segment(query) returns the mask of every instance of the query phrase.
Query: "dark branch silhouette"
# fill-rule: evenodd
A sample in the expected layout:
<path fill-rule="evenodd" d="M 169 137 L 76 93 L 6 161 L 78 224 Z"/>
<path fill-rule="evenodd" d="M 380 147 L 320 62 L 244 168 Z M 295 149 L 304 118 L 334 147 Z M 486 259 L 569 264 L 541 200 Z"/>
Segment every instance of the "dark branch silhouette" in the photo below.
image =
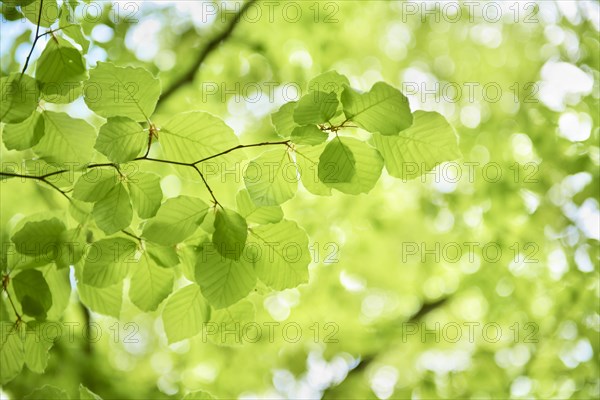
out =
<path fill-rule="evenodd" d="M 40 9 L 39 8 L 38 18 L 37 22 L 35 35 L 33 43 L 29 53 L 26 59 L 23 69 L 22 68 L 21 76 L 25 73 L 27 68 L 29 64 L 30 59 L 32 55 L 38 40 L 42 35 L 39 34 L 41 18 L 43 9 L 43 1 L 45 0 L 41 0 L 39 5 Z"/>
<path fill-rule="evenodd" d="M 244 4 L 226 28 L 209 41 L 201 51 L 196 59 L 188 71 L 172 83 L 161 95 L 159 100 L 159 104 L 165 101 L 179 89 L 187 84 L 192 83 L 198 70 L 202 64 L 213 51 L 224 41 L 229 38 L 245 13 L 253 3 L 254 3 L 258 0 L 250 0 Z"/>
<path fill-rule="evenodd" d="M 428 303 L 424 303 L 419 310 L 410 317 L 405 323 L 414 323 L 421 320 L 430 313 L 437 309 L 441 308 L 443 306 L 448 302 L 449 298 L 447 297 Z M 366 369 L 371 364 L 378 358 L 379 352 L 374 354 L 370 354 L 365 356 L 361 359 L 356 367 L 349 371 L 344 381 L 347 381 L 356 377 Z M 342 381 L 339 385 L 330 387 L 323 392 L 322 398 L 326 398 L 330 394 L 331 394 L 338 388 L 344 384 Z"/>

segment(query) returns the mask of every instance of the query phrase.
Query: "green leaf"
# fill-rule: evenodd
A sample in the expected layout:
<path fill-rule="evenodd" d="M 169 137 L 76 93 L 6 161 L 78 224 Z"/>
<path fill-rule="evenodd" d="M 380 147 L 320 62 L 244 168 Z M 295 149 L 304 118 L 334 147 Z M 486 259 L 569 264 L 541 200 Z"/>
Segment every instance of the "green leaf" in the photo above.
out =
<path fill-rule="evenodd" d="M 168 299 L 163 311 L 162 316 L 164 327 L 168 340 L 169 344 L 194 336 L 200 332 L 203 323 L 207 321 L 210 317 L 210 308 L 208 304 L 201 295 L 199 286 L 195 284 L 190 284 L 172 294 Z"/>
<path fill-rule="evenodd" d="M 45 320 L 48 311 L 52 305 L 52 296 L 48 285 L 42 273 L 38 270 L 30 269 L 21 272 L 12 279 L 13 288 L 17 299 L 21 304 L 23 313 L 30 316 L 34 317 L 39 320 Z"/>
<path fill-rule="evenodd" d="M 45 385 L 40 388 L 35 389 L 29 394 L 22 399 L 27 400 L 68 400 L 69 398 L 68 394 L 63 390 L 59 388 L 49 385 Z"/>
<path fill-rule="evenodd" d="M 2 138 L 5 145 L 8 150 L 18 150 L 20 151 L 28 149 L 37 144 L 44 134 L 44 120 L 39 112 L 33 112 L 29 117 L 20 123 L 12 124 L 5 124 L 2 129 Z"/>
<path fill-rule="evenodd" d="M 179 264 L 179 257 L 174 247 L 157 246 L 151 243 L 146 243 L 146 247 L 148 254 L 153 261 L 158 265 L 165 268 L 171 268 Z"/>
<path fill-rule="evenodd" d="M 225 309 L 217 310 L 212 313 L 210 323 L 216 324 L 216 333 L 209 335 L 207 334 L 208 338 L 214 343 L 218 345 L 227 345 L 231 346 L 244 344 L 244 339 L 248 340 L 252 342 L 253 337 L 248 338 L 244 338 L 244 326 L 255 321 L 256 310 L 253 303 L 247 300 L 243 300 Z"/>
<path fill-rule="evenodd" d="M 239 214 L 247 220 L 247 221 L 260 224 L 273 223 L 279 222 L 283 217 L 283 212 L 280 206 L 257 207 L 253 202 L 247 190 L 243 189 L 238 192 L 236 199 L 237 207 Z"/>
<path fill-rule="evenodd" d="M 27 323 L 27 332 L 24 343 L 25 359 L 25 363 L 30 370 L 39 374 L 44 373 L 48 363 L 49 351 L 53 345 L 53 340 L 44 332 L 51 332 L 52 326 L 46 322 L 41 323 L 33 321 Z"/>
<path fill-rule="evenodd" d="M 84 36 L 82 26 L 76 23 L 73 13 L 75 7 L 73 7 L 73 11 L 67 1 L 64 1 L 61 7 L 60 14 L 59 24 L 61 32 L 62 32 L 69 37 L 76 43 L 81 46 L 82 50 L 84 54 L 88 52 L 90 41 Z"/>
<path fill-rule="evenodd" d="M 335 71 L 328 71 L 314 78 L 309 82 L 308 87 L 309 91 L 319 91 L 327 93 L 335 92 L 338 97 L 343 91 L 345 86 L 349 86 L 350 83 L 347 77 Z"/>
<path fill-rule="evenodd" d="M 112 117 L 101 127 L 95 145 L 95 149 L 106 156 L 109 160 L 115 163 L 122 163 L 130 161 L 136 158 L 142 151 L 147 144 L 148 140 L 148 134 L 138 123 L 127 117 Z"/>
<path fill-rule="evenodd" d="M 114 168 L 93 168 L 90 169 L 80 176 L 75 185 L 73 191 L 73 197 L 76 199 L 87 202 L 94 202 L 104 199 L 115 187 L 119 182 L 118 176 Z"/>
<path fill-rule="evenodd" d="M 126 228 L 130 225 L 133 215 L 133 211 L 129 197 L 124 185 L 119 182 L 116 186 L 112 188 L 108 194 L 94 205 L 93 213 L 97 226 L 101 229 L 108 235 L 115 233 Z"/>
<path fill-rule="evenodd" d="M 16 123 L 24 121 L 34 112 L 38 104 L 40 94 L 37 82 L 29 75 L 17 73 L 11 74 L 0 79 L 1 94 L 0 105 L 0 122 L 9 123 Z"/>
<path fill-rule="evenodd" d="M 16 252 L 30 256 L 34 256 L 44 260 L 47 263 L 51 262 L 57 258 L 60 254 L 58 243 L 60 236 L 66 229 L 64 223 L 55 217 L 51 219 L 27 222 L 10 238 L 16 246 Z"/>
<path fill-rule="evenodd" d="M 79 387 L 79 395 L 80 400 L 102 400 L 102 398 L 101 397 L 90 390 L 82 384 L 80 384 Z"/>
<path fill-rule="evenodd" d="M 160 177 L 156 174 L 144 172 L 137 172 L 127 180 L 127 184 L 131 198 L 132 203 L 140 218 L 146 219 L 155 216 L 160 207 L 163 196 L 162 190 L 160 184 Z"/>
<path fill-rule="evenodd" d="M 247 189 L 254 203 L 258 206 L 275 206 L 281 204 L 290 199 L 296 194 L 298 179 L 296 165 L 290 158 L 286 147 L 282 150 L 273 150 L 264 153 L 249 163 L 244 172 L 244 181 Z"/>
<path fill-rule="evenodd" d="M 36 79 L 41 82 L 46 83 L 51 83 L 54 85 L 61 85 L 65 83 L 74 84 L 85 79 L 87 71 L 82 54 L 65 39 L 58 37 L 54 37 L 48 41 L 44 50 L 37 61 L 36 70 Z"/>
<path fill-rule="evenodd" d="M 272 123 L 275 128 L 276 132 L 282 137 L 287 138 L 291 135 L 293 130 L 297 125 L 294 121 L 294 111 L 297 105 L 297 102 L 290 102 L 281 106 L 279 110 L 271 115 L 271 119 Z"/>
<path fill-rule="evenodd" d="M 349 147 L 345 145 L 339 137 L 337 137 L 329 142 L 325 148 L 319 159 L 318 174 L 319 180 L 328 185 L 332 183 L 343 183 L 350 182 L 355 174 L 356 170 L 355 166 L 356 162 L 353 154 Z"/>
<path fill-rule="evenodd" d="M 86 38 L 83 32 L 81 25 L 77 24 L 70 24 L 72 25 L 65 26 L 61 28 L 62 32 L 69 37 L 76 43 L 80 45 L 84 54 L 87 53 L 90 45 L 90 41 Z"/>
<path fill-rule="evenodd" d="M 129 297 L 132 303 L 137 306 L 140 310 L 147 312 L 156 310 L 158 306 L 171 292 L 173 287 L 174 277 L 173 270 L 157 266 L 148 253 L 144 252 L 137 263 L 131 266 L 133 270 L 131 277 L 129 291 Z"/>
<path fill-rule="evenodd" d="M 63 231 L 58 238 L 57 243 L 59 253 L 55 259 L 56 265 L 58 269 L 66 268 L 78 262 L 83 257 L 84 246 L 86 243 L 82 229 L 77 228 Z"/>
<path fill-rule="evenodd" d="M 48 103 L 63 104 L 71 103 L 81 96 L 83 89 L 82 81 L 69 81 L 60 83 L 50 82 L 44 83 L 40 81 L 40 89 L 41 99 Z"/>
<path fill-rule="evenodd" d="M 318 174 L 319 159 L 326 146 L 325 143 L 317 146 L 300 146 L 295 149 L 296 155 L 296 161 L 303 186 L 311 193 L 316 195 L 327 196 L 331 196 L 331 188 L 320 181 Z"/>
<path fill-rule="evenodd" d="M 42 27 L 49 27 L 57 20 L 59 13 L 59 9 L 56 0 L 42 0 L 35 0 L 20 8 L 27 19 L 37 26 L 38 23 Z M 42 7 L 41 14 L 40 13 L 40 6 Z"/>
<path fill-rule="evenodd" d="M 91 310 L 100 314 L 119 318 L 122 303 L 123 281 L 107 287 L 99 288 L 87 285 L 80 282 L 77 285 L 79 296 L 83 304 Z"/>
<path fill-rule="evenodd" d="M 248 242 L 247 247 L 256 251 L 252 258 L 258 278 L 264 283 L 275 290 L 281 290 L 295 287 L 308 281 L 308 266 L 311 260 L 308 248 L 308 238 L 305 232 L 294 222 L 285 220 L 279 223 L 260 226 L 252 229 Z"/>
<path fill-rule="evenodd" d="M 4 5 L 5 5 L 12 8 L 13 7 L 22 7 L 30 4 L 37 0 L 3 0 Z"/>
<path fill-rule="evenodd" d="M 218 251 L 223 257 L 230 258 L 234 260 L 238 260 L 243 251 L 247 237 L 247 224 L 245 219 L 240 215 L 233 211 L 225 209 L 218 209 L 215 217 L 214 226 L 214 232 L 212 236 L 212 242 Z"/>
<path fill-rule="evenodd" d="M 247 296 L 249 292 L 253 289 L 256 283 L 256 276 L 252 265 L 243 258 L 239 260 L 235 260 L 219 255 L 215 248 L 209 245 L 204 245 L 198 255 L 195 270 L 195 277 L 202 290 L 202 294 L 210 303 L 215 309 L 225 308 Z"/>
<path fill-rule="evenodd" d="M 44 278 L 49 286 L 52 298 L 52 305 L 50 309 L 47 313 L 47 320 L 59 320 L 63 317 L 65 309 L 69 303 L 71 291 L 71 283 L 69 273 L 70 273 L 69 269 L 58 270 L 57 267 L 52 266 L 44 268 Z M 83 247 L 83 243 L 79 243 L 78 246 Z"/>
<path fill-rule="evenodd" d="M 98 62 L 97 66 L 90 71 L 90 77 L 86 84 L 84 95 L 85 102 L 91 110 L 106 118 L 118 116 L 128 117 L 135 121 L 146 121 L 153 113 L 161 92 L 160 81 L 144 68 L 124 67 L 118 67 L 110 63 Z"/>
<path fill-rule="evenodd" d="M 294 112 L 294 120 L 296 124 L 301 125 L 320 124 L 330 121 L 335 115 L 339 102 L 335 93 L 335 92 L 328 93 L 319 91 L 315 91 L 304 95 L 298 102 Z"/>
<path fill-rule="evenodd" d="M 137 249 L 136 243 L 128 239 L 122 238 L 105 238 L 96 242 L 91 245 L 85 258 L 85 262 L 82 277 L 82 282 L 87 285 L 102 288 L 110 286 L 120 282 L 125 278 L 128 272 L 128 266 L 133 263 L 136 263 L 135 256 Z"/>
<path fill-rule="evenodd" d="M 13 323 L 2 321 L 0 321 L 0 384 L 4 385 L 19 375 L 24 364 L 25 356 L 24 343 L 20 329 Z"/>
<path fill-rule="evenodd" d="M 383 166 L 383 159 L 377 150 L 366 143 L 352 138 L 344 137 L 338 138 L 346 147 L 350 149 L 355 161 L 355 173 L 349 182 L 328 182 L 327 185 L 344 193 L 355 195 L 362 193 L 368 193 L 375 185 L 380 177 Z M 319 172 L 322 169 L 319 163 Z"/>
<path fill-rule="evenodd" d="M 180 196 L 175 198 L 169 199 L 160 207 L 155 217 L 149 220 L 144 227 L 142 236 L 149 241 L 167 246 L 173 245 L 181 242 L 193 234 L 204 219 L 208 210 L 208 205 L 198 198 L 186 196 Z"/>
<path fill-rule="evenodd" d="M 384 82 L 376 82 L 369 92 L 361 94 L 356 92 L 347 86 L 341 96 L 344 112 L 347 119 L 352 121 L 364 129 L 372 133 L 379 133 L 383 135 L 396 135 L 401 131 L 411 126 L 413 119 L 410 109 L 408 100 L 400 91 Z"/>
<path fill-rule="evenodd" d="M 191 163 L 222 152 L 239 144 L 237 137 L 231 128 L 225 124 L 222 120 L 206 112 L 188 112 L 176 115 L 162 127 L 159 136 L 159 142 L 164 153 L 165 158 L 182 162 Z"/>
<path fill-rule="evenodd" d="M 187 394 L 181 399 L 184 400 L 212 400 L 216 398 L 210 394 L 210 393 L 202 391 L 196 391 Z"/>
<path fill-rule="evenodd" d="M 373 140 L 375 145 L 383 156 L 386 168 L 390 175 L 396 177 L 404 179 L 413 179 L 436 167 L 440 163 L 457 159 L 461 157 L 456 134 L 454 130 L 441 114 L 434 112 L 416 111 L 414 115 L 414 125 L 402 132 L 399 136 L 389 137 L 374 135 Z"/>
<path fill-rule="evenodd" d="M 292 131 L 291 138 L 292 142 L 302 145 L 318 145 L 326 141 L 329 135 L 314 125 L 298 126 Z"/>
<path fill-rule="evenodd" d="M 72 118 L 68 114 L 46 111 L 42 114 L 44 119 L 45 129 L 44 135 L 34 148 L 34 151 L 45 160 L 50 163 L 64 164 L 68 162 L 73 162 L 77 163 L 75 167 L 81 168 L 91 160 L 96 133 L 94 128 L 84 120 Z"/>

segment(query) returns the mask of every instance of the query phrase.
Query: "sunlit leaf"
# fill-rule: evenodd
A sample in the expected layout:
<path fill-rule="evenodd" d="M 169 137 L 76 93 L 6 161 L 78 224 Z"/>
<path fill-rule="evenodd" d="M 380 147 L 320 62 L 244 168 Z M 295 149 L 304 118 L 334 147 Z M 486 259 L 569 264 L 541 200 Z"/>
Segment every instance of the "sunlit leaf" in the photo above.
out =
<path fill-rule="evenodd" d="M 288 102 L 282 106 L 279 110 L 271 115 L 271 120 L 278 134 L 283 137 L 286 138 L 290 137 L 295 127 L 299 125 L 294 121 L 294 111 L 296 107 L 297 103 L 295 102 Z"/>
<path fill-rule="evenodd" d="M 138 123 L 127 117 L 112 117 L 100 128 L 96 142 L 95 149 L 102 153 L 111 161 L 117 163 L 123 163 L 132 160 L 141 153 L 147 144 L 148 140 L 148 134 Z"/>
<path fill-rule="evenodd" d="M 0 368 L 0 383 L 3 385 L 15 378 L 20 373 L 25 361 L 25 356 L 24 343 L 20 328 L 16 327 L 14 323 L 4 321 L 0 321 L 0 364 L 3 368 Z"/>
<path fill-rule="evenodd" d="M 128 193 L 123 184 L 119 182 L 100 200 L 96 202 L 93 209 L 93 213 L 97 226 L 107 234 L 112 234 L 126 228 L 130 225 L 133 215 L 133 210 Z"/>
<path fill-rule="evenodd" d="M 44 120 L 39 112 L 33 112 L 29 117 L 20 123 L 10 124 L 5 124 L 2 129 L 2 139 L 7 149 L 12 150 L 26 150 L 37 144 L 44 134 Z"/>
<path fill-rule="evenodd" d="M 163 196 L 162 190 L 160 186 L 160 177 L 156 174 L 144 172 L 137 172 L 127 180 L 127 186 L 129 190 L 131 201 L 140 218 L 150 218 L 156 215 L 157 212 L 160 207 Z"/>
<path fill-rule="evenodd" d="M 91 160 L 96 133 L 93 127 L 83 120 L 70 117 L 68 114 L 46 111 L 42 114 L 44 119 L 45 131 L 44 135 L 34 148 L 35 152 L 48 162 L 58 164 L 75 163 L 74 167 L 81 168 Z"/>
<path fill-rule="evenodd" d="M 120 116 L 127 117 L 135 121 L 146 121 L 154 112 L 161 90 L 160 81 L 144 68 L 124 67 L 118 67 L 110 63 L 98 62 L 97 66 L 90 70 L 90 78 L 85 84 L 86 88 L 84 95 L 85 102 L 89 108 L 98 114 L 106 118 Z"/>
<path fill-rule="evenodd" d="M 118 238 L 105 238 L 93 243 L 90 247 L 86 255 L 82 278 L 84 284 L 100 288 L 104 288 L 120 282 L 127 276 L 129 266 L 136 264 L 135 253 L 137 248 L 136 243 L 131 240 L 117 237 Z"/>
<path fill-rule="evenodd" d="M 342 141 L 339 137 L 337 137 L 328 143 L 319 159 L 318 174 L 320 181 L 326 184 L 341 183 L 346 183 L 351 181 L 356 171 L 356 161 L 351 149 L 346 145 Z"/>
<path fill-rule="evenodd" d="M 238 145 L 238 140 L 232 129 L 228 126 L 220 119 L 206 112 L 189 112 L 175 115 L 172 119 L 163 126 L 159 134 L 159 142 L 166 158 L 172 160 L 191 163 L 227 150 Z"/>
<path fill-rule="evenodd" d="M 65 83 L 74 84 L 85 79 L 87 75 L 87 71 L 82 54 L 66 40 L 60 37 L 54 37 L 48 41 L 44 50 L 37 61 L 36 70 L 36 79 L 44 83 L 51 83 L 54 85 L 61 85 Z"/>
<path fill-rule="evenodd" d="M 355 172 L 350 181 L 346 182 L 326 182 L 327 185 L 344 193 L 355 195 L 362 193 L 368 193 L 375 185 L 380 177 L 383 166 L 383 159 L 377 150 L 366 143 L 352 138 L 344 137 L 340 137 L 341 142 L 350 150 L 355 162 Z"/>
<path fill-rule="evenodd" d="M 237 207 L 238 211 L 242 217 L 244 217 L 247 221 L 260 224 L 273 223 L 279 222 L 283 217 L 283 212 L 280 206 L 275 206 L 257 207 L 252 200 L 247 190 L 244 189 L 239 191 L 236 197 Z"/>
<path fill-rule="evenodd" d="M 244 248 L 247 236 L 247 224 L 244 218 L 234 211 L 225 209 L 218 209 L 215 217 L 214 226 L 215 229 L 212 238 L 212 242 L 219 254 L 226 258 L 230 258 L 234 260 L 238 260 Z"/>
<path fill-rule="evenodd" d="M 256 282 L 256 276 L 252 264 L 247 261 L 243 257 L 238 260 L 227 258 L 219 254 L 213 246 L 205 245 L 202 249 L 197 258 L 195 273 L 196 280 L 201 287 L 203 296 L 209 301 L 212 306 L 218 309 L 230 306 L 245 297 L 252 289 Z"/>
<path fill-rule="evenodd" d="M 157 265 L 147 253 L 143 253 L 137 263 L 131 265 L 132 272 L 129 290 L 129 298 L 141 311 L 152 311 L 156 310 L 158 306 L 172 291 L 174 279 L 173 270 L 166 268 L 162 268 Z"/>
<path fill-rule="evenodd" d="M 305 232 L 294 222 L 285 220 L 276 224 L 263 225 L 252 229 L 248 241 L 248 248 L 252 248 L 256 252 L 250 258 L 254 264 L 258 278 L 267 285 L 277 290 L 295 287 L 308 281 L 308 266 L 311 260 L 308 248 L 308 238 Z"/>
<path fill-rule="evenodd" d="M 297 127 L 292 131 L 291 138 L 292 142 L 297 144 L 310 145 L 317 145 L 322 143 L 326 141 L 329 135 L 314 125 L 307 125 L 305 126 Z"/>
<path fill-rule="evenodd" d="M 16 297 L 22 307 L 23 313 L 30 316 L 34 317 L 39 320 L 45 320 L 48 311 L 52 305 L 52 296 L 48 285 L 41 272 L 37 270 L 31 269 L 20 272 L 12 279 L 12 283 Z"/>
<path fill-rule="evenodd" d="M 414 125 L 393 138 L 376 135 L 372 138 L 375 145 L 384 157 L 386 168 L 390 175 L 405 179 L 413 179 L 420 176 L 445 161 L 451 161 L 461 157 L 456 134 L 443 116 L 435 112 L 416 111 Z"/>
<path fill-rule="evenodd" d="M 33 113 L 37 106 L 40 94 L 37 82 L 30 75 L 16 73 L 11 74 L 0 79 L 1 98 L 0 99 L 0 121 L 6 123 L 16 123 L 24 121 Z"/>
<path fill-rule="evenodd" d="M 208 210 L 208 205 L 199 199 L 187 196 L 180 196 L 176 198 L 168 199 L 160 208 L 154 218 L 150 219 L 144 227 L 142 236 L 148 240 L 155 243 L 167 246 L 177 244 L 193 234 L 204 219 Z"/>
<path fill-rule="evenodd" d="M 162 318 L 165 330 L 169 343 L 174 343 L 190 337 L 194 336 L 200 332 L 203 323 L 207 321 L 210 317 L 210 307 L 201 294 L 199 286 L 195 284 L 191 284 L 173 293 L 168 299 L 162 313 Z"/>
<path fill-rule="evenodd" d="M 283 203 L 293 197 L 297 189 L 297 183 L 298 179 L 296 165 L 290 158 L 286 148 L 283 149 L 267 151 L 249 163 L 244 172 L 244 181 L 247 189 L 255 205 L 260 206 L 275 206 Z"/>
<path fill-rule="evenodd" d="M 408 99 L 398 90 L 384 82 L 377 82 L 368 93 L 358 93 L 349 87 L 346 87 L 342 94 L 341 98 L 345 115 L 347 119 L 354 122 L 364 129 L 372 133 L 379 133 L 383 135 L 396 135 L 401 131 L 411 126 L 413 118 L 409 106 Z"/>
<path fill-rule="evenodd" d="M 294 112 L 294 122 L 299 125 L 320 124 L 330 121 L 335 115 L 339 102 L 336 96 L 335 92 L 328 93 L 319 91 L 315 91 L 304 95 L 298 102 Z"/>

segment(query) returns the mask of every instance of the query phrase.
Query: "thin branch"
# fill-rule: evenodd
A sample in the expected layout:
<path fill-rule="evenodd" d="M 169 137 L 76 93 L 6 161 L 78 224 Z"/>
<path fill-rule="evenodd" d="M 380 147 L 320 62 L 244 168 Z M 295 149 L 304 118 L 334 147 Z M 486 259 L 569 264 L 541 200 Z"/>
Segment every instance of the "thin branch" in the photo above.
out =
<path fill-rule="evenodd" d="M 118 169 L 117 165 L 114 163 L 98 163 L 96 164 L 91 164 L 87 165 L 87 168 L 91 168 L 108 167 L 112 167 L 116 169 Z"/>
<path fill-rule="evenodd" d="M 51 30 L 49 30 L 39 35 L 39 38 L 43 37 L 50 34 L 54 34 L 54 33 L 62 30 L 69 27 L 74 26 L 78 26 L 78 24 L 68 24 L 68 25 L 56 27 L 58 28 Z"/>
<path fill-rule="evenodd" d="M 219 153 L 202 159 L 195 162 L 192 164 L 195 165 L 209 160 L 229 153 L 235 150 L 246 148 L 265 146 L 276 145 L 285 145 L 289 146 L 290 142 L 289 139 L 285 141 L 271 142 L 264 142 L 246 145 L 239 145 Z"/>
<path fill-rule="evenodd" d="M 205 186 L 209 192 L 213 200 L 214 205 L 217 206 L 217 205 L 223 208 L 219 202 L 217 200 L 210 186 L 205 178 L 203 174 L 200 170 L 196 165 L 192 165 L 192 166 L 197 172 L 200 176 Z"/>
<path fill-rule="evenodd" d="M 0 172 L 0 176 L 12 177 L 16 177 L 24 179 L 34 180 L 42 182 L 48 185 L 57 191 L 63 196 L 72 204 L 75 206 L 72 199 L 67 195 L 65 191 L 46 179 L 47 175 L 41 176 L 24 175 L 20 174 L 4 172 Z M 58 173 L 58 171 L 52 174 L 50 175 L 54 175 Z M 65 172 L 64 170 L 59 172 Z"/>
<path fill-rule="evenodd" d="M 137 240 L 140 244 L 142 243 L 142 239 L 134 234 L 129 232 L 124 229 L 120 231 L 128 236 L 133 238 Z"/>
<path fill-rule="evenodd" d="M 378 355 L 377 353 L 365 356 L 361 359 L 356 367 L 349 371 L 345 379 L 338 385 L 327 388 L 322 394 L 322 398 L 328 397 L 343 384 L 365 370 L 369 365 L 375 361 Z M 416 323 L 435 310 L 440 308 L 448 302 L 450 298 L 446 297 L 430 303 L 424 303 L 419 310 L 410 317 L 406 322 L 409 323 Z"/>
<path fill-rule="evenodd" d="M 22 319 L 21 315 L 18 312 L 8 290 L 8 286 L 10 281 L 10 274 L 6 274 L 2 276 L 2 289 L 6 294 L 8 299 L 17 318 L 16 324 L 18 324 Z"/>
<path fill-rule="evenodd" d="M 163 163 L 182 166 L 190 167 L 194 165 L 194 163 L 187 163 L 169 160 L 159 159 L 147 157 L 139 157 L 133 160 L 136 161 L 143 161 L 143 160 L 161 163 Z"/>
<path fill-rule="evenodd" d="M 11 305 L 14 313 L 17 318 L 16 324 L 23 320 L 22 319 L 21 315 L 18 313 L 14 303 L 11 296 L 10 295 L 7 288 L 4 289 L 4 290 Z"/>
<path fill-rule="evenodd" d="M 153 136 L 155 136 L 155 133 L 156 129 L 151 123 L 150 126 L 148 136 L 148 142 L 146 151 L 144 155 L 144 156 L 141 157 L 145 159 L 149 157 L 148 156 L 150 152 L 152 143 Z"/>
<path fill-rule="evenodd" d="M 167 99 L 183 86 L 194 81 L 196 73 L 202 64 L 206 59 L 218 46 L 222 42 L 231 36 L 235 28 L 245 13 L 256 0 L 250 0 L 244 4 L 227 27 L 220 33 L 210 40 L 198 55 L 198 56 L 188 71 L 167 88 L 162 94 L 159 100 L 159 104 L 163 102 Z"/>
<path fill-rule="evenodd" d="M 285 141 L 269 142 L 265 142 L 243 145 L 239 145 L 210 156 L 191 163 L 190 163 L 146 157 L 150 150 L 147 151 L 145 156 L 136 158 L 132 161 L 148 161 L 160 163 L 190 167 L 196 170 L 210 194 L 215 205 L 221 206 L 208 183 L 203 174 L 197 165 L 203 162 L 229 153 L 239 149 L 257 147 L 277 145 L 283 145 L 290 146 L 290 140 Z M 66 193 L 66 192 L 48 180 L 46 178 L 67 172 L 70 170 L 59 170 L 39 176 L 18 174 L 9 172 L 0 172 L 0 176 L 20 178 L 41 181 L 48 185 L 57 191 L 69 201 L 74 206 L 79 209 L 70 197 Z M 112 163 L 102 163 L 98 164 L 90 164 L 86 168 L 109 167 L 113 167 L 121 174 L 118 164 Z M 149 147 L 151 144 L 151 135 L 149 141 Z"/>
<path fill-rule="evenodd" d="M 21 77 L 24 74 L 28 66 L 31 57 L 35 48 L 37 42 L 41 36 L 39 35 L 40 25 L 43 8 L 43 1 L 45 0 L 40 0 L 40 4 L 39 5 L 40 7 L 36 29 L 35 37 L 32 46 L 28 55 L 26 59 L 25 64 L 21 73 Z"/>

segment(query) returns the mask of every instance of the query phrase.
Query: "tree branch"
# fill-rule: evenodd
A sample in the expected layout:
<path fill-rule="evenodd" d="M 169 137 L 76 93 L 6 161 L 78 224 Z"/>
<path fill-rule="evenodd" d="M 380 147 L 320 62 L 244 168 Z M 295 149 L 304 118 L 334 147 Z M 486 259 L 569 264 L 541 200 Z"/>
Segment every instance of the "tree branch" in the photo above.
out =
<path fill-rule="evenodd" d="M 214 205 L 217 206 L 217 205 L 223 208 L 219 202 L 217 200 L 212 190 L 204 176 L 204 175 L 196 165 L 192 165 L 192 166 L 199 175 L 201 178 L 205 186 L 209 192 L 213 200 Z"/>
<path fill-rule="evenodd" d="M 197 71 L 206 59 L 218 46 L 222 42 L 229 38 L 242 17 L 252 4 L 258 0 L 249 0 L 242 6 L 240 10 L 226 28 L 220 33 L 210 40 L 198 55 L 198 56 L 188 71 L 169 86 L 161 95 L 159 101 L 159 105 L 176 92 L 179 89 L 185 85 L 193 82 Z"/>
<path fill-rule="evenodd" d="M 197 161 L 193 163 L 195 165 L 209 160 L 229 153 L 235 150 L 246 148 L 265 146 L 276 145 L 289 145 L 290 141 L 286 140 L 287 141 L 269 142 L 264 142 L 246 145 L 239 145 L 219 153 L 202 159 Z"/>
<path fill-rule="evenodd" d="M 25 73 L 29 63 L 30 59 L 35 48 L 37 42 L 42 35 L 39 35 L 40 25 L 43 7 L 43 1 L 45 0 L 40 0 L 40 7 L 35 35 L 34 42 L 33 40 L 32 46 L 28 55 L 21 73 L 21 76 Z"/>
<path fill-rule="evenodd" d="M 68 170 L 62 170 L 60 171 L 56 171 L 52 173 L 41 176 L 26 175 L 6 172 L 0 172 L 0 176 L 11 177 L 15 177 L 24 179 L 35 180 L 40 181 L 48 185 L 59 192 L 72 203 L 72 199 L 67 195 L 65 191 L 64 191 L 54 184 L 46 179 L 47 177 L 55 175 L 61 173 L 68 172 Z"/>
<path fill-rule="evenodd" d="M 414 323 L 419 321 L 427 315 L 435 310 L 440 308 L 448 302 L 449 298 L 445 297 L 430 303 L 424 303 L 419 310 L 410 317 L 405 323 Z M 361 359 L 356 367 L 349 371 L 344 381 L 346 381 L 355 377 L 363 371 L 372 363 L 377 359 L 378 354 L 376 353 L 365 356 Z M 343 382 L 338 385 L 327 388 L 323 393 L 322 399 L 326 397 L 326 395 L 336 390 Z"/>
<path fill-rule="evenodd" d="M 271 142 L 264 142 L 245 145 L 239 145 L 210 156 L 190 163 L 146 157 L 149 151 L 146 151 L 146 155 L 137 158 L 132 161 L 148 161 L 181 166 L 193 168 L 199 175 L 210 194 L 215 205 L 221 206 L 208 183 L 203 174 L 197 165 L 205 161 L 227 154 L 236 150 L 246 148 L 267 146 L 276 145 L 283 145 L 290 146 L 290 140 Z M 66 193 L 66 192 L 48 180 L 46 178 L 60 174 L 70 172 L 70 170 L 60 170 L 38 176 L 34 175 L 25 175 L 16 173 L 0 171 L 0 177 L 14 178 L 18 178 L 41 181 L 56 190 L 72 204 L 78 208 L 70 197 Z M 89 164 L 86 168 L 109 167 L 113 167 L 121 174 L 117 163 L 102 163 L 100 164 Z M 149 147 L 151 144 L 151 140 L 149 140 Z"/>

